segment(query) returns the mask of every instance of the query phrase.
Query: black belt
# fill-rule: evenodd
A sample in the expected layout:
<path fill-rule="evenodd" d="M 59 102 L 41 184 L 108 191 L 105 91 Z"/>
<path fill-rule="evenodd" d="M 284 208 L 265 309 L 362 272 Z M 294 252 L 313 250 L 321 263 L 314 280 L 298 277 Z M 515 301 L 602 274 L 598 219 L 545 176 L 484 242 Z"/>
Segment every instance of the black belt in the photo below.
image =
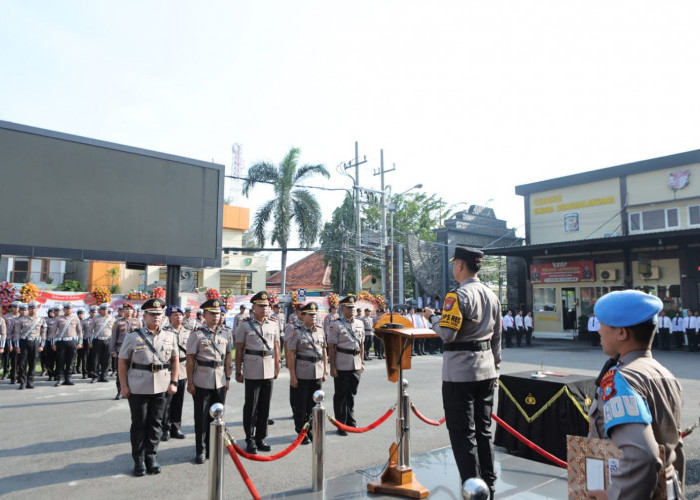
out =
<path fill-rule="evenodd" d="M 491 350 L 491 345 L 490 341 L 472 341 L 468 342 L 461 342 L 445 343 L 443 347 L 443 351 L 474 351 L 474 352 Z"/>
<path fill-rule="evenodd" d="M 358 355 L 362 352 L 359 350 L 351 349 L 347 349 L 340 347 L 336 347 L 336 350 L 339 352 L 352 355 Z"/>
<path fill-rule="evenodd" d="M 269 356 L 273 353 L 272 352 L 267 350 L 255 350 L 245 349 L 243 353 L 247 354 L 264 357 Z"/>
<path fill-rule="evenodd" d="M 179 363 L 180 361 L 181 363 L 186 361 L 187 358 L 185 357 L 180 357 L 179 359 Z"/>
<path fill-rule="evenodd" d="M 297 353 L 296 358 L 297 359 L 298 359 L 306 361 L 314 362 L 314 363 L 319 361 L 323 358 L 319 356 L 309 356 L 298 354 Z"/>
<path fill-rule="evenodd" d="M 212 361 L 200 360 L 196 358 L 195 357 L 196 363 L 199 366 L 203 366 L 211 368 L 215 368 L 219 367 L 224 366 L 224 361 Z"/>
<path fill-rule="evenodd" d="M 149 364 L 144 364 L 136 363 L 132 362 L 131 367 L 135 369 L 138 369 L 152 372 L 153 373 L 166 369 L 170 369 L 170 363 L 164 365 L 162 364 L 157 364 L 153 363 Z"/>

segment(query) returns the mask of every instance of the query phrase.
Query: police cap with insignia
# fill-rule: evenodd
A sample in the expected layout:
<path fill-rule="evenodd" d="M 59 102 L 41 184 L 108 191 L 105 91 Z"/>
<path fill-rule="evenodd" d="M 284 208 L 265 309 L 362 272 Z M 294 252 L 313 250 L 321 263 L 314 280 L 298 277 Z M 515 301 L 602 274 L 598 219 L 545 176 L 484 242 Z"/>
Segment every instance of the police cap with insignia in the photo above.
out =
<path fill-rule="evenodd" d="M 67 302 L 63 305 L 63 309 L 72 309 L 73 307 L 73 306 L 71 302 Z"/>
<path fill-rule="evenodd" d="M 39 307 L 39 303 L 36 301 L 32 300 L 26 305 L 30 308 L 37 308 Z"/>
<path fill-rule="evenodd" d="M 177 305 L 171 305 L 170 307 L 169 305 L 166 311 L 166 316 L 170 316 L 172 314 L 176 312 L 178 312 L 184 315 L 183 310 Z"/>
<path fill-rule="evenodd" d="M 118 310 L 123 311 L 125 307 L 123 304 L 121 304 L 118 306 Z"/>
<path fill-rule="evenodd" d="M 345 297 L 338 302 L 342 306 L 354 308 L 356 306 L 356 302 L 357 300 L 355 295 L 351 294 Z"/>
<path fill-rule="evenodd" d="M 133 304 L 127 302 L 122 305 L 123 309 L 125 309 L 129 308 L 133 310 L 134 310 L 134 308 Z"/>
<path fill-rule="evenodd" d="M 85 309 L 81 307 L 77 309 L 77 314 L 85 313 Z"/>
<path fill-rule="evenodd" d="M 98 308 L 101 310 L 105 310 L 109 309 L 109 304 L 107 303 L 101 303 Z"/>
<path fill-rule="evenodd" d="M 265 305 L 269 305 L 270 294 L 266 291 L 261 291 L 256 294 L 250 300 L 251 304 Z"/>
<path fill-rule="evenodd" d="M 221 312 L 220 307 L 221 309 L 222 302 L 219 298 L 214 298 L 206 301 L 200 305 L 201 309 L 206 312 L 217 313 Z"/>
<path fill-rule="evenodd" d="M 304 305 L 300 308 L 301 313 L 304 314 L 317 315 L 318 313 L 318 306 L 315 302 L 311 302 Z"/>
<path fill-rule="evenodd" d="M 28 308 L 28 304 L 24 303 L 20 303 L 18 307 L 21 310 L 27 310 Z"/>
<path fill-rule="evenodd" d="M 141 307 L 142 311 L 146 313 L 157 314 L 162 314 L 164 311 L 164 303 L 161 299 L 153 298 L 146 301 Z"/>
<path fill-rule="evenodd" d="M 604 324 L 613 327 L 628 327 L 647 322 L 657 324 L 657 315 L 663 308 L 663 303 L 659 298 L 636 290 L 624 290 L 611 292 L 598 299 L 594 307 L 594 312 L 599 321 Z"/>
<path fill-rule="evenodd" d="M 186 306 L 184 310 L 186 312 L 191 312 L 193 309 L 193 307 L 191 306 Z"/>
<path fill-rule="evenodd" d="M 19 307 L 21 303 L 18 301 L 14 301 L 11 303 L 11 307 Z"/>
<path fill-rule="evenodd" d="M 95 305 L 91 305 L 89 308 L 90 311 L 97 311 L 98 309 L 99 308 Z"/>
<path fill-rule="evenodd" d="M 450 259 L 450 263 L 456 259 L 458 259 L 467 262 L 472 262 L 479 263 L 483 262 L 484 253 L 478 249 L 469 247 L 461 246 L 456 246 L 454 256 Z"/>

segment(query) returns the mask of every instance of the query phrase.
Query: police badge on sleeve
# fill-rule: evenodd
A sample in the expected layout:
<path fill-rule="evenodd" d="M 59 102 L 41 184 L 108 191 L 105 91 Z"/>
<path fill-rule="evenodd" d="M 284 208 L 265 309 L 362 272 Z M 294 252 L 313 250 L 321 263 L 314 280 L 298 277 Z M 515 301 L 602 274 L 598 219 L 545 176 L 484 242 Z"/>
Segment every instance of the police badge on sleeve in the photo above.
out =
<path fill-rule="evenodd" d="M 629 384 L 616 368 L 613 368 L 604 375 L 601 381 L 600 388 L 603 405 L 604 424 L 606 434 L 610 435 L 610 430 L 614 427 L 622 424 L 633 423 L 651 424 L 652 418 L 647 403 Z"/>
<path fill-rule="evenodd" d="M 458 297 L 455 292 L 448 292 L 445 297 L 442 315 L 439 324 L 440 326 L 454 330 L 460 330 L 463 319 L 459 305 Z"/>

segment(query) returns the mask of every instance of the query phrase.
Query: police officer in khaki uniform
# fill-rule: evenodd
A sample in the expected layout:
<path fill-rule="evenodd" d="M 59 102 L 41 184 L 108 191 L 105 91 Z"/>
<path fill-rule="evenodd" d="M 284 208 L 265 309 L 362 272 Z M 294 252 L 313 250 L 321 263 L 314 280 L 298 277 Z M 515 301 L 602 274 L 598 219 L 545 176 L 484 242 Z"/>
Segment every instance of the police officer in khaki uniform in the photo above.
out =
<path fill-rule="evenodd" d="M 11 378 L 13 384 L 14 382 L 14 376 L 10 377 L 10 372 L 11 360 L 14 356 L 14 350 L 10 335 L 13 321 L 19 316 L 19 309 L 20 301 L 13 301 L 10 307 L 10 311 L 3 316 L 6 323 L 7 333 L 6 346 L 2 355 L 2 366 L 3 372 L 0 377 L 0 381 L 6 378 Z M 12 367 L 14 370 L 14 363 L 12 363 Z"/>
<path fill-rule="evenodd" d="M 131 415 L 131 425 L 130 434 L 135 476 L 142 476 L 146 473 L 157 474 L 161 472 L 161 467 L 157 461 L 157 453 L 162 431 L 162 422 L 166 399 L 166 393 L 173 395 L 177 391 L 179 367 L 178 356 L 178 348 L 174 335 L 170 332 L 161 330 L 160 326 L 163 312 L 163 303 L 161 299 L 150 299 L 143 304 L 145 327 L 130 333 L 125 338 L 118 356 L 118 375 L 121 380 L 122 396 L 128 399 Z"/>
<path fill-rule="evenodd" d="M 662 468 L 665 472 L 666 484 L 658 485 L 666 491 L 669 499 L 684 498 L 685 459 L 680 424 L 682 401 L 681 386 L 673 374 L 652 357 L 651 344 L 657 322 L 657 315 L 664 305 L 659 298 L 634 290 L 610 292 L 597 300 L 594 310 L 601 324 L 599 330 L 602 349 L 611 359 L 606 363 L 597 382 L 598 388 L 595 400 L 589 409 L 590 425 L 589 437 L 611 439 L 622 452 L 617 469 L 611 473 L 611 481 L 606 491 L 588 491 L 589 499 L 650 498 L 657 486 L 658 472 Z M 660 460 L 659 445 L 665 448 L 665 461 Z"/>
<path fill-rule="evenodd" d="M 193 311 L 193 307 L 187 305 L 184 309 L 184 317 L 182 321 L 182 326 L 191 331 L 198 329 L 203 325 L 197 318 L 193 318 L 192 315 Z"/>
<path fill-rule="evenodd" d="M 481 477 L 488 485 L 493 499 L 496 475 L 493 463 L 493 452 L 490 427 L 495 388 L 501 361 L 501 307 L 498 298 L 477 276 L 483 261 L 483 252 L 465 247 L 456 247 L 453 261 L 453 276 L 460 286 L 446 294 L 441 320 L 432 327 L 444 342 L 442 377 L 442 391 L 446 422 L 452 448 L 462 482 L 474 477 Z M 429 307 L 428 315 L 432 316 L 432 311 Z"/>
<path fill-rule="evenodd" d="M 72 314 L 73 306 L 69 301 L 63 307 L 65 315 L 57 317 L 54 326 L 55 334 L 52 340 L 52 345 L 51 349 L 57 353 L 56 382 L 55 386 L 58 387 L 63 384 L 68 385 L 75 385 L 71 380 L 76 355 L 78 350 L 82 348 L 83 333 L 81 323 L 78 317 Z"/>
<path fill-rule="evenodd" d="M 293 406 L 295 430 L 298 434 L 310 417 L 314 405 L 313 396 L 314 392 L 321 389 L 323 383 L 327 378 L 327 366 L 326 343 L 323 328 L 318 326 L 315 321 L 318 311 L 318 305 L 314 303 L 309 303 L 301 307 L 300 312 L 301 324 L 297 323 L 293 332 L 287 342 L 287 363 L 290 373 L 290 381 L 291 387 L 295 388 Z M 303 440 L 302 445 L 310 442 L 310 431 Z"/>
<path fill-rule="evenodd" d="M 59 306 L 53 305 L 47 309 L 47 316 L 45 320 L 47 325 L 47 348 L 43 350 L 40 356 L 42 369 L 41 376 L 46 372 L 49 381 L 58 381 L 60 378 L 57 367 L 57 352 L 48 346 L 53 346 L 54 339 L 57 335 L 56 324 L 60 310 Z"/>
<path fill-rule="evenodd" d="M 220 308 L 222 303 L 221 299 L 209 299 L 200 306 L 204 312 L 204 323 L 201 328 L 192 332 L 189 336 L 187 342 L 187 391 L 193 396 L 194 404 L 196 463 L 202 465 L 209 454 L 209 441 L 211 417 L 209 411 L 212 404 L 217 403 L 224 404 L 229 387 L 231 374 L 231 354 L 232 344 L 231 337 L 224 332 L 219 326 L 221 312 Z"/>
<path fill-rule="evenodd" d="M 88 341 L 87 336 L 88 332 L 87 328 L 88 320 L 85 315 L 85 309 L 81 307 L 75 311 L 80 322 L 83 335 L 82 346 L 77 352 L 76 360 L 74 372 L 76 375 L 82 373 L 84 379 L 86 378 L 87 370 L 87 361 Z"/>
<path fill-rule="evenodd" d="M 7 341 L 7 326 L 6 322 L 4 318 L 0 317 L 0 354 L 4 354 Z"/>
<path fill-rule="evenodd" d="M 354 416 L 354 400 L 364 368 L 363 360 L 364 350 L 364 323 L 353 315 L 356 304 L 356 297 L 351 294 L 340 300 L 341 312 L 340 317 L 329 325 L 328 342 L 331 375 L 334 379 L 334 385 L 335 391 L 333 401 L 335 417 L 338 421 L 347 426 L 356 427 L 356 422 Z M 337 433 L 342 436 L 347 436 L 347 431 L 338 429 Z"/>
<path fill-rule="evenodd" d="M 191 331 L 183 325 L 184 314 L 182 310 L 179 306 L 169 306 L 165 314 L 169 319 L 169 325 L 166 329 L 174 335 L 178 345 L 179 355 L 179 370 L 178 391 L 173 395 L 168 397 L 163 420 L 164 426 L 162 440 L 166 441 L 171 437 L 178 439 L 184 439 L 185 435 L 181 432 L 182 410 L 187 384 L 187 348 L 186 348 L 189 336 Z"/>
<path fill-rule="evenodd" d="M 112 360 L 117 360 L 122 345 L 127 334 L 142 328 L 141 321 L 133 317 L 134 311 L 134 306 L 130 303 L 126 303 L 120 306 L 122 309 L 122 317 L 116 321 L 112 327 L 112 335 L 110 339 L 110 352 Z M 116 380 L 117 393 L 114 399 L 117 400 L 122 399 L 120 378 L 117 375 Z M 182 366 L 179 371 L 182 372 Z"/>
<path fill-rule="evenodd" d="M 236 382 L 245 383 L 245 401 L 243 411 L 243 423 L 248 453 L 256 453 L 257 449 L 268 452 L 271 446 L 266 442 L 270 402 L 272 394 L 273 380 L 277 378 L 280 370 L 279 326 L 274 318 L 269 318 L 269 295 L 267 291 L 260 291 L 251 298 L 253 315 L 240 326 L 236 333 Z"/>
<path fill-rule="evenodd" d="M 47 328 L 45 319 L 38 316 L 37 312 L 39 305 L 37 301 L 32 301 L 25 305 L 28 310 L 27 316 L 21 316 L 13 322 L 13 329 L 12 338 L 17 358 L 17 380 L 19 384 L 18 390 L 23 390 L 25 386 L 29 389 L 34 388 L 35 365 L 37 354 L 43 351 L 45 345 Z"/>
<path fill-rule="evenodd" d="M 110 308 L 107 302 L 99 305 L 98 309 L 99 313 L 91 322 L 90 327 L 90 343 L 89 345 L 92 350 L 92 365 L 93 369 L 92 378 L 92 384 L 99 376 L 99 382 L 108 382 L 106 377 L 110 364 L 110 347 L 114 317 L 109 312 Z"/>

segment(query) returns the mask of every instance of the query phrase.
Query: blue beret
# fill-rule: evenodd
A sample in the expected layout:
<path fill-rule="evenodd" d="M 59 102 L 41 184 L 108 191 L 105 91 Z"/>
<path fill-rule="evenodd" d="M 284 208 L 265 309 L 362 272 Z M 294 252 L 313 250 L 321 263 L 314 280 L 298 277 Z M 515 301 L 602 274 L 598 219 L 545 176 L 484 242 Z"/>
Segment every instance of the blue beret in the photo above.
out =
<path fill-rule="evenodd" d="M 170 316 L 172 313 L 177 312 L 178 312 L 184 315 L 183 311 L 182 310 L 179 306 L 175 305 L 172 305 L 168 307 L 166 312 L 166 316 Z"/>
<path fill-rule="evenodd" d="M 225 306 L 221 305 L 223 306 L 220 306 L 220 309 L 222 314 L 226 314 L 227 310 Z"/>
<path fill-rule="evenodd" d="M 620 291 L 610 292 L 599 299 L 596 303 L 594 309 L 595 314 L 601 323 L 614 327 L 626 327 L 636 325 L 650 320 L 654 323 L 657 322 L 657 315 L 663 308 L 663 303 L 659 298 L 636 290 L 626 290 Z"/>

